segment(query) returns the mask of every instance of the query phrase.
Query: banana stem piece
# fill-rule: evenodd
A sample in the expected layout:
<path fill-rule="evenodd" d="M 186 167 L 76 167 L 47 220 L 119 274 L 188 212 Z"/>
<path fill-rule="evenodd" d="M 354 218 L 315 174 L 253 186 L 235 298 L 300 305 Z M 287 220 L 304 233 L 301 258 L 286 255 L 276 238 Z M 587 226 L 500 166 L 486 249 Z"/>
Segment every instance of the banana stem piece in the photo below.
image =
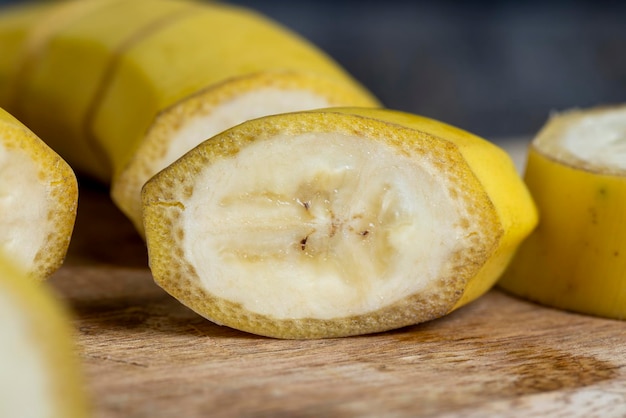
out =
<path fill-rule="evenodd" d="M 52 274 L 62 263 L 68 249 L 76 215 L 78 192 L 77 180 L 71 168 L 53 151 L 21 123 L 5 111 L 0 108 L 0 231 L 0 252 L 7 254 L 25 271 L 29 277 L 41 280 Z"/>
<path fill-rule="evenodd" d="M 440 317 L 486 293 L 504 269 L 519 243 L 537 223 L 535 208 L 509 157 L 499 148 L 464 131 L 431 120 L 394 111 L 342 108 L 269 116 L 244 123 L 206 141 L 151 179 L 144 187 L 143 196 L 147 244 L 153 276 L 162 287 L 186 305 L 215 322 L 257 334 L 283 338 L 335 337 L 383 331 Z"/>
<path fill-rule="evenodd" d="M 541 220 L 537 229 L 520 248 L 519 252 L 498 285 L 515 294 L 546 305 L 583 313 L 621 319 L 626 317 L 626 176 L 626 106 L 570 111 L 552 117 L 533 141 L 527 163 L 525 179 L 539 209 Z"/>
<path fill-rule="evenodd" d="M 142 232 L 140 191 L 146 180 L 202 141 L 225 129 L 249 119 L 276 113 L 340 105 L 378 106 L 376 99 L 324 53 L 293 33 L 249 10 L 217 3 L 165 0 L 92 0 L 64 4 L 64 15 L 70 16 L 35 41 L 22 41 L 29 50 L 9 74 L 22 74 L 17 80 L 18 91 L 9 105 L 15 107 L 17 116 L 63 155 L 77 170 L 89 173 L 105 181 L 112 181 L 111 194 L 116 203 Z"/>

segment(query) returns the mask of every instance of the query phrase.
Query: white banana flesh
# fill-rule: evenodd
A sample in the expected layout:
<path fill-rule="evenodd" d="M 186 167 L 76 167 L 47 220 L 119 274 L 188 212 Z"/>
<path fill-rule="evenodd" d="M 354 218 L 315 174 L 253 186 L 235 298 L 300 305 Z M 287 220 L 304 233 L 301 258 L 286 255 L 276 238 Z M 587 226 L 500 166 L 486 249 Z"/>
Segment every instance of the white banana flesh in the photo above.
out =
<path fill-rule="evenodd" d="M 45 215 L 51 211 L 47 184 L 40 180 L 41 169 L 35 162 L 30 155 L 18 149 L 9 150 L 7 146 L 9 142 L 6 137 L 0 139 L 0 213 L 2 213 L 2 234 L 0 234 L 0 253 L 11 255 L 19 265 L 28 266 L 36 264 L 35 259 L 40 249 L 44 246 L 47 237 L 55 232 L 56 224 Z"/>
<path fill-rule="evenodd" d="M 280 319 L 312 317 L 326 319 L 364 314 L 378 308 L 382 302 L 390 304 L 428 288 L 440 277 L 452 275 L 450 259 L 473 244 L 468 238 L 475 234 L 463 221 L 467 216 L 467 208 L 449 193 L 454 186 L 427 160 L 418 161 L 402 155 L 381 143 L 333 133 L 312 133 L 293 136 L 280 135 L 252 144 L 231 159 L 221 161 L 202 171 L 195 186 L 200 191 L 180 202 L 185 208 L 180 220 L 184 235 L 182 247 L 188 260 L 197 267 L 204 286 L 219 297 L 239 303 L 247 310 Z"/>
<path fill-rule="evenodd" d="M 145 157 L 133 160 L 126 171 L 120 174 L 113 186 L 113 194 L 128 213 L 141 214 L 141 188 L 153 176 L 205 140 L 231 127 L 251 119 L 273 114 L 327 107 L 332 104 L 327 96 L 316 94 L 312 91 L 299 88 L 282 89 L 271 87 L 264 87 L 242 93 L 212 106 L 207 105 L 201 106 L 188 116 L 182 118 L 180 112 L 176 112 L 176 122 L 172 124 L 167 115 L 163 117 L 168 121 L 158 125 L 150 132 L 137 153 Z M 123 184 L 123 189 L 118 188 L 118 184 Z M 142 219 L 136 218 L 139 223 Z"/>
<path fill-rule="evenodd" d="M 54 395 L 51 389 L 55 386 L 55 382 L 51 381 L 52 375 L 47 372 L 47 365 L 42 356 L 36 336 L 27 316 L 23 314 L 22 307 L 17 305 L 15 299 L 0 285 L 0 327 L 2 338 L 0 346 L 0 362 L 2 366 L 2 377 L 0 377 L 0 417 L 51 417 L 50 405 L 54 404 Z"/>
<path fill-rule="evenodd" d="M 538 136 L 533 145 L 545 154 L 561 160 L 570 161 L 579 166 L 612 173 L 623 172 L 626 168 L 626 111 L 622 108 L 607 109 L 601 112 L 590 112 L 577 118 L 572 118 L 568 125 L 559 126 L 561 130 L 557 140 L 548 133 Z"/>
<path fill-rule="evenodd" d="M 292 111 L 313 109 L 327 107 L 331 105 L 327 98 L 305 90 L 282 90 L 274 88 L 261 88 L 256 90 L 244 93 L 218 105 L 209 113 L 199 115 L 182 122 L 176 133 L 174 134 L 163 158 L 154 162 L 150 177 L 169 165 L 190 150 L 205 140 L 212 137 L 218 133 L 248 120 L 272 114 L 286 113 Z M 150 178 L 146 178 L 142 183 L 144 184 Z"/>

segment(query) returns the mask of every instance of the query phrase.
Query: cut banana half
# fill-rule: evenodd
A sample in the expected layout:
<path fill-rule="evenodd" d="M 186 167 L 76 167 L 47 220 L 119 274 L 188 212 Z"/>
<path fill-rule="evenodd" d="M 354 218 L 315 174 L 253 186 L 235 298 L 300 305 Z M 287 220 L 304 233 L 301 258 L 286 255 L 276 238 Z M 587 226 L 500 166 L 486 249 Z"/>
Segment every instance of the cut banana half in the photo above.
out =
<path fill-rule="evenodd" d="M 0 42 L 4 39 L 15 60 L 13 65 L 0 65 L 0 90 L 14 86 L 5 106 L 48 143 L 79 171 L 109 182 L 113 199 L 142 232 L 141 187 L 152 176 L 202 141 L 228 128 L 249 119 L 276 113 L 334 106 L 379 106 L 377 100 L 328 56 L 302 38 L 253 11 L 220 3 L 178 0 L 79 0 L 56 6 L 43 18 L 36 14 L 31 21 L 28 13 L 8 15 L 6 34 L 0 26 Z"/>
<path fill-rule="evenodd" d="M 82 375 L 77 357 L 68 315 L 65 310 L 44 285 L 27 280 L 22 272 L 10 265 L 4 257 L 0 258 L 0 417 L 62 418 L 80 418 L 89 416 L 89 407 L 82 379 Z"/>
<path fill-rule="evenodd" d="M 0 232 L 0 252 L 6 254 L 31 277 L 39 280 L 47 278 L 62 264 L 68 248 L 76 215 L 78 192 L 77 181 L 73 171 L 63 160 L 22 124 L 0 108 Z"/>
<path fill-rule="evenodd" d="M 626 106 L 580 110 L 573 110 L 553 116 L 534 140 L 529 151 L 525 179 L 539 209 L 541 221 L 537 229 L 520 248 L 519 253 L 498 285 L 515 294 L 549 306 L 590 314 L 621 319 L 626 319 L 626 281 L 623 276 L 626 269 L 626 198 Z"/>
<path fill-rule="evenodd" d="M 156 282 L 181 302 L 212 321 L 252 333 L 281 338 L 313 338 L 347 336 L 388 330 L 440 317 L 480 296 L 493 285 L 522 239 L 532 230 L 537 220 L 533 203 L 506 152 L 464 131 L 428 119 L 389 110 L 342 108 L 269 116 L 244 123 L 206 141 L 151 179 L 143 189 L 144 221 L 151 268 Z"/>

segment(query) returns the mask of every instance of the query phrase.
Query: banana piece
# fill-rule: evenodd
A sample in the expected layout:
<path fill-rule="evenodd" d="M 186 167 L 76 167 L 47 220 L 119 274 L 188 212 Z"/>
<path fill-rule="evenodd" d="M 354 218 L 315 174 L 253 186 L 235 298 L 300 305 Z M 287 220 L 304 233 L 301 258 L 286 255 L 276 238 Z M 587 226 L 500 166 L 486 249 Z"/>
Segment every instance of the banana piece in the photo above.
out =
<path fill-rule="evenodd" d="M 77 180 L 70 167 L 35 135 L 11 115 L 0 108 L 0 231 L 0 252 L 5 253 L 26 272 L 29 277 L 41 280 L 52 274 L 62 263 L 68 248 L 76 215 L 78 192 Z"/>
<path fill-rule="evenodd" d="M 0 256 L 0 369 L 0 417 L 67 418 L 78 418 L 90 416 L 90 408 L 84 388 L 83 381 L 68 315 L 64 308 L 43 284 L 27 280 L 24 273 L 10 264 L 4 257 Z"/>
<path fill-rule="evenodd" d="M 32 46 L 15 73 L 21 74 L 12 103 L 18 117 L 49 143 L 77 169 L 110 182 L 113 200 L 131 218 L 138 230 L 142 231 L 140 190 L 146 180 L 202 141 L 225 129 L 249 119 L 275 113 L 341 105 L 378 106 L 376 99 L 327 56 L 303 39 L 252 11 L 218 3 L 165 0 L 96 0 L 63 6 L 72 10 L 79 7 L 85 12 L 71 12 L 73 17 L 49 32 L 37 42 L 25 42 Z M 74 57 L 81 57 L 79 66 Z"/>
<path fill-rule="evenodd" d="M 106 183 L 110 182 L 112 173 L 108 159 L 91 133 L 89 123 L 93 109 L 102 94 L 116 58 L 116 51 L 122 49 L 135 38 L 139 36 L 140 31 L 176 17 L 179 12 L 189 8 L 189 3 L 165 2 L 159 7 L 151 7 L 153 1 L 143 0 L 91 0 L 78 2 L 62 3 L 65 15 L 70 15 L 73 19 L 66 18 L 63 25 L 57 25 L 54 31 L 48 31 L 45 36 L 39 36 L 43 40 L 30 45 L 31 52 L 26 54 L 27 59 L 17 65 L 22 74 L 17 80 L 11 107 L 19 118 L 48 143 L 56 151 L 67 159 L 77 171 L 88 174 Z M 53 15 L 57 15 L 61 12 L 55 8 Z M 75 57 L 80 57 L 79 66 Z M 57 111 L 50 112 L 51 107 Z"/>
<path fill-rule="evenodd" d="M 500 287 L 519 296 L 550 306 L 593 315 L 622 319 L 626 319 L 626 282 L 623 275 L 626 270 L 626 162 L 626 106 L 567 111 L 552 117 L 532 142 L 526 168 L 525 179 L 539 209 L 541 220 L 537 229 L 522 246 L 507 272 L 499 283 Z"/>
<path fill-rule="evenodd" d="M 536 208 L 507 154 L 499 148 L 464 131 L 433 120 L 389 110 L 337 108 L 264 117 L 243 123 L 201 144 L 148 181 L 143 190 L 144 221 L 151 268 L 156 282 L 181 302 L 212 321 L 252 333 L 281 338 L 317 338 L 347 336 L 388 330 L 440 317 L 476 299 L 493 285 L 522 239 L 528 235 L 537 222 Z"/>

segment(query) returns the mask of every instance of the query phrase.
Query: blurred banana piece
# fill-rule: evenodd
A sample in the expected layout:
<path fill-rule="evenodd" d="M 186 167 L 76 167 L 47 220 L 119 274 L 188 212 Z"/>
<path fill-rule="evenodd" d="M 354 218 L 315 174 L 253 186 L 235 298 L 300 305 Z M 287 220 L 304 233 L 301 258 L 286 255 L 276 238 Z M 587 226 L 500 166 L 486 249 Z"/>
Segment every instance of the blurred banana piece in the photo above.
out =
<path fill-rule="evenodd" d="M 284 338 L 310 338 L 335 337 L 383 331 L 437 318 L 474 300 L 492 287 L 521 241 L 537 223 L 536 209 L 509 156 L 497 147 L 466 132 L 433 120 L 389 110 L 337 108 L 265 117 L 243 123 L 201 144 L 151 179 L 143 189 L 145 228 L 152 272 L 157 283 L 183 303 L 214 322 L 261 335 Z"/>
<path fill-rule="evenodd" d="M 24 272 L 14 266 L 1 254 L 0 257 L 0 417 L 62 418 L 81 418 L 91 416 L 91 410 L 85 388 L 68 315 L 64 308 L 44 284 L 28 280 Z"/>
<path fill-rule="evenodd" d="M 525 179 L 539 209 L 541 220 L 536 230 L 521 247 L 517 255 L 499 284 L 503 288 L 515 294 L 546 305 L 583 313 L 622 319 L 626 319 L 626 105 L 564 112 L 553 116 L 533 141 L 528 156 Z"/>
<path fill-rule="evenodd" d="M 27 128 L 4 110 L 0 109 L 0 252 L 10 257 L 29 277 L 39 280 L 43 280 L 53 273 L 63 262 L 69 245 L 76 215 L 78 195 L 77 181 L 73 171 L 62 159 Z"/>
<path fill-rule="evenodd" d="M 25 17 L 5 17 L 12 36 L 0 34 L 16 58 L 11 68 L 2 70 L 0 90 L 10 85 L 11 94 L 0 102 L 62 155 L 76 169 L 111 183 L 111 193 L 116 203 L 142 232 L 140 191 L 145 181 L 202 141 L 225 129 L 249 119 L 281 112 L 343 105 L 378 106 L 377 100 L 325 54 L 295 34 L 252 11 L 219 3 L 169 0 L 80 0 L 44 7 L 51 10 L 40 19 L 41 13 L 24 12 Z M 41 24 L 52 20 L 59 23 L 47 25 Z"/>

